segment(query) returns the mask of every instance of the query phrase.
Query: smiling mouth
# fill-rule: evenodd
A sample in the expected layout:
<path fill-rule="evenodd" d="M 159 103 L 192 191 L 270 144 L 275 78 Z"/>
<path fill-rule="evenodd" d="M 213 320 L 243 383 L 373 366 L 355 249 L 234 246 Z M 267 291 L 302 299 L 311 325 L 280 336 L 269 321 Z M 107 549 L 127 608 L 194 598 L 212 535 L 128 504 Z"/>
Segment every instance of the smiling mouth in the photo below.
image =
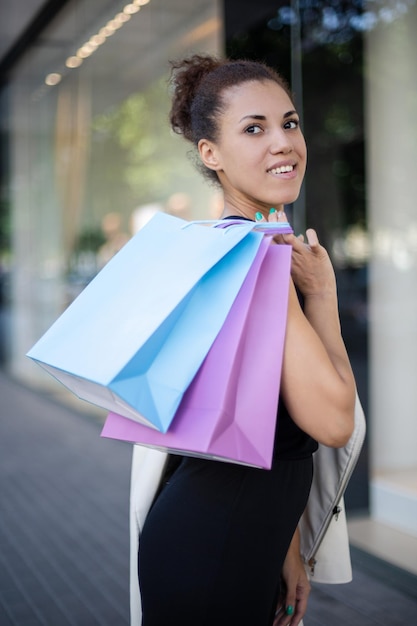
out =
<path fill-rule="evenodd" d="M 292 172 L 295 168 L 295 166 L 291 165 L 286 165 L 268 170 L 268 173 L 275 174 L 280 174 Z"/>

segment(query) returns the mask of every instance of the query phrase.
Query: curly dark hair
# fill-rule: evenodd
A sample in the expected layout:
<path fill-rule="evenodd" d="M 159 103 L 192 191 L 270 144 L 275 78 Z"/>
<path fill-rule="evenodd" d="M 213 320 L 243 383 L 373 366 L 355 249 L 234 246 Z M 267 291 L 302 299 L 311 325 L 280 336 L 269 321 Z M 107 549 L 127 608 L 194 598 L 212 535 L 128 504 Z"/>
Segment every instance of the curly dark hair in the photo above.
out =
<path fill-rule="evenodd" d="M 218 138 L 218 117 L 224 110 L 224 91 L 231 87 L 250 81 L 273 81 L 283 88 L 293 102 L 293 97 L 287 83 L 275 70 L 260 62 L 248 60 L 237 60 L 219 59 L 213 56 L 197 54 L 182 60 L 171 63 L 171 84 L 173 88 L 172 105 L 170 113 L 170 124 L 175 133 L 181 134 L 196 147 L 201 138 L 216 142 Z M 217 173 L 201 165 L 199 168 L 206 177 L 213 181 L 217 181 Z"/>

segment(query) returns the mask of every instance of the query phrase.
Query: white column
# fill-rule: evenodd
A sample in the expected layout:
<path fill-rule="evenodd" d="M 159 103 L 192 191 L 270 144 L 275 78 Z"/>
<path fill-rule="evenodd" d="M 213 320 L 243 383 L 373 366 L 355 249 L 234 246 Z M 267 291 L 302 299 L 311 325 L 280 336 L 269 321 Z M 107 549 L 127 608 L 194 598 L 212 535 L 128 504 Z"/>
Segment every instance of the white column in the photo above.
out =
<path fill-rule="evenodd" d="M 394 524 L 417 534 L 417 473 L 412 477 L 417 468 L 417 62 L 417 8 L 415 4 L 402 16 L 385 23 L 381 22 L 365 36 L 365 69 L 367 170 L 369 227 L 372 243 L 369 284 L 370 322 L 370 444 L 372 476 L 371 485 L 371 499 L 372 513 L 382 521 Z M 392 12 L 396 11 L 394 2 Z"/>

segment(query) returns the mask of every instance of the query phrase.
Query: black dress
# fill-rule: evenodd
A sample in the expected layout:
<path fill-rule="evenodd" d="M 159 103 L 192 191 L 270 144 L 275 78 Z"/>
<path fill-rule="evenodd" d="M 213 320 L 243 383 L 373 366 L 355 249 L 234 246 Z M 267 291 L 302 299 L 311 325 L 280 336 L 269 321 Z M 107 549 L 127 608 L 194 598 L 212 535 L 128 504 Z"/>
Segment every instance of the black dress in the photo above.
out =
<path fill-rule="evenodd" d="M 272 470 L 264 470 L 216 461 L 170 456 L 171 475 L 167 476 L 146 520 L 140 540 L 139 557 L 139 575 L 143 612 L 142 626 L 272 626 L 279 593 L 281 568 L 293 534 L 307 501 L 312 479 L 312 455 L 318 444 L 297 427 L 281 402 L 279 407 Z"/>

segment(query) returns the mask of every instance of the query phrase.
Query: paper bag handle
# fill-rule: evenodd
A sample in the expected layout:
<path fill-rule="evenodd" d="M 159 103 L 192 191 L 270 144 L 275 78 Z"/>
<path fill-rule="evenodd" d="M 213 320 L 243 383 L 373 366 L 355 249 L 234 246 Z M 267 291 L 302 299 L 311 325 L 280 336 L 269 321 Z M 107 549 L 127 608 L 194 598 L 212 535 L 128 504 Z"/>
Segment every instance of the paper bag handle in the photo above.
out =
<path fill-rule="evenodd" d="M 251 229 L 258 232 L 261 232 L 273 235 L 278 234 L 292 234 L 293 230 L 288 222 L 253 222 L 251 225 Z M 227 227 L 234 225 L 248 225 L 248 220 L 231 219 L 229 220 L 196 220 L 189 222 L 181 227 L 184 229 L 191 225 L 205 225 L 217 228 L 223 228 L 227 234 Z"/>

